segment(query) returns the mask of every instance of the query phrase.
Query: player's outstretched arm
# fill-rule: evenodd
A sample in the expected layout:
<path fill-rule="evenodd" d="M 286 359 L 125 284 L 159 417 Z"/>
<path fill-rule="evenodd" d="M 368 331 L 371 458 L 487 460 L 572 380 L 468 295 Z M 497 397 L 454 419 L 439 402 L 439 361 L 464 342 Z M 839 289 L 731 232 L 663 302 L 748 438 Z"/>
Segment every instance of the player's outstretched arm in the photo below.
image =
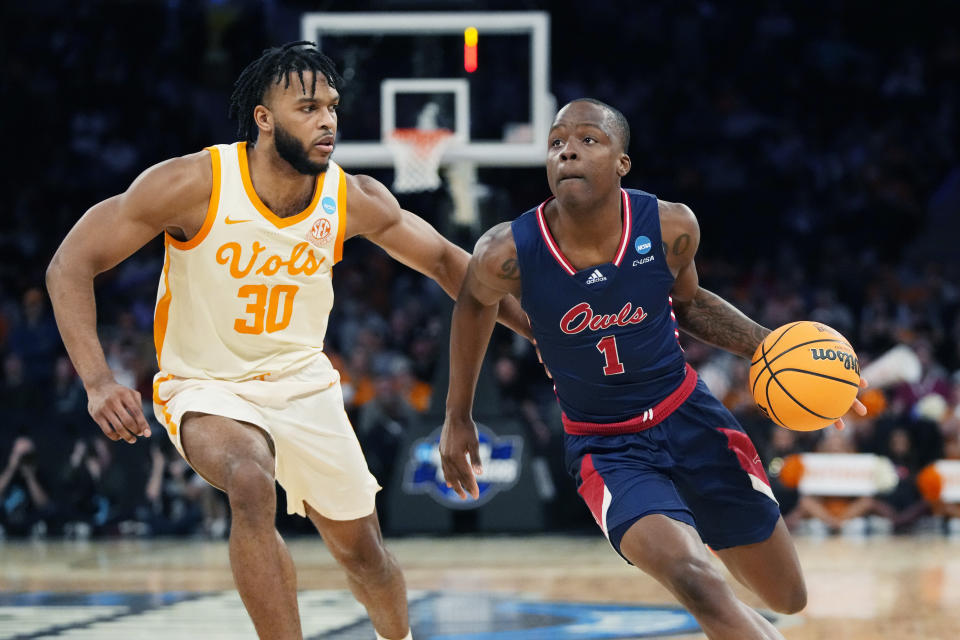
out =
<path fill-rule="evenodd" d="M 699 226 L 693 213 L 686 205 L 660 201 L 659 206 L 664 250 L 670 267 L 675 276 L 673 291 L 673 306 L 679 327 L 687 333 L 703 342 L 726 350 L 749 360 L 770 330 L 756 323 L 723 298 L 699 286 L 694 259 L 700 241 Z M 854 400 L 852 410 L 864 416 L 867 410 L 859 400 Z M 838 429 L 844 428 L 842 418 L 835 423 Z M 861 386 L 866 387 L 866 381 L 861 380 Z"/>
<path fill-rule="evenodd" d="M 478 241 L 453 311 L 450 341 L 450 371 L 445 420 L 440 443 L 442 468 L 447 484 L 463 499 L 469 494 L 475 498 L 480 496 L 475 474 L 482 473 L 479 451 L 477 431 L 471 415 L 477 379 L 496 319 L 497 305 L 508 296 L 520 297 L 519 273 L 516 267 L 516 249 L 509 223 L 503 223 L 488 231 Z"/>
<path fill-rule="evenodd" d="M 663 247 L 668 264 L 675 277 L 672 293 L 674 311 L 680 328 L 700 341 L 726 350 L 749 359 L 769 330 L 754 322 L 728 302 L 700 286 L 694 260 L 700 241 L 699 225 L 693 212 L 684 204 L 659 201 Z"/>
<path fill-rule="evenodd" d="M 348 199 L 350 214 L 347 221 L 346 238 L 361 235 L 378 245 L 399 261 L 436 281 L 450 297 L 456 300 L 466 273 L 470 254 L 450 242 L 425 221 L 413 213 L 402 209 L 393 195 L 381 183 L 368 176 L 348 176 Z M 497 319 L 512 330 L 530 339 L 532 335 L 526 316 L 515 297 L 505 297 L 499 307 Z"/>
<path fill-rule="evenodd" d="M 212 173 L 210 154 L 205 151 L 157 164 L 140 175 L 125 192 L 96 204 L 81 217 L 60 245 L 47 269 L 46 282 L 60 333 L 68 353 L 87 391 L 89 412 L 108 438 L 135 442 L 137 436 L 150 436 L 150 431 L 143 414 L 139 393 L 116 383 L 107 363 L 97 334 L 94 277 L 115 266 L 165 229 L 178 233 L 195 233 L 204 219 L 211 193 Z"/>

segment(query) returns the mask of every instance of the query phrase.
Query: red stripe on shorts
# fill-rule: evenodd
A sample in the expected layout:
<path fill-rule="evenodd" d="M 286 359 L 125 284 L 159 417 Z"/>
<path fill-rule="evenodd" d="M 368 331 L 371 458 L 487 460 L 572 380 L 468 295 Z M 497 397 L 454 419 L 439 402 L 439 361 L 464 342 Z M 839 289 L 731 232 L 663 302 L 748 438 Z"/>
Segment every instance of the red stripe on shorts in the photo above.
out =
<path fill-rule="evenodd" d="M 755 448 L 747 434 L 738 430 L 726 428 L 718 429 L 727 437 L 729 449 L 734 452 L 742 469 L 749 474 L 755 476 L 769 486 L 770 484 L 759 456 Z"/>
<path fill-rule="evenodd" d="M 580 485 L 577 490 L 585 502 L 598 525 L 605 530 L 605 526 L 601 519 L 605 485 L 602 478 L 593 465 L 592 454 L 587 454 L 581 459 L 580 474 Z"/>
<path fill-rule="evenodd" d="M 565 432 L 571 435 L 613 435 L 639 432 L 657 425 L 675 411 L 691 394 L 697 384 L 697 375 L 695 371 L 690 365 L 686 363 L 686 374 L 684 379 L 677 389 L 652 408 L 629 420 L 610 423 L 598 423 L 570 420 L 566 415 L 562 413 L 562 422 Z"/>

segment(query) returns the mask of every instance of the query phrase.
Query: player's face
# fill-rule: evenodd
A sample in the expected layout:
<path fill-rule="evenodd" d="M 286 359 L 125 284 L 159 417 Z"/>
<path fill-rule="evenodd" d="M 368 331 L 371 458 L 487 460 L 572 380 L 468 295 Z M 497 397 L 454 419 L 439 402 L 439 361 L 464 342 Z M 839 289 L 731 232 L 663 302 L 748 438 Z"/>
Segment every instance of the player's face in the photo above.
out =
<path fill-rule="evenodd" d="M 603 107 L 587 102 L 574 102 L 567 105 L 558 113 L 548 136 L 548 150 L 546 164 L 548 182 L 552 193 L 562 202 L 567 201 L 573 204 L 579 204 L 602 198 L 612 190 L 619 189 L 620 179 L 629 169 L 629 157 L 623 152 L 621 141 L 614 135 L 610 120 L 611 116 Z"/>
<path fill-rule="evenodd" d="M 303 72 L 303 84 L 297 74 L 291 74 L 288 86 L 284 87 L 282 83 L 273 87 L 266 101 L 272 116 L 274 143 L 278 154 L 298 172 L 309 175 L 315 175 L 326 171 L 334 146 L 338 120 L 337 113 L 339 102 L 339 93 L 329 85 L 322 74 L 317 74 L 317 84 L 313 87 L 313 72 Z"/>

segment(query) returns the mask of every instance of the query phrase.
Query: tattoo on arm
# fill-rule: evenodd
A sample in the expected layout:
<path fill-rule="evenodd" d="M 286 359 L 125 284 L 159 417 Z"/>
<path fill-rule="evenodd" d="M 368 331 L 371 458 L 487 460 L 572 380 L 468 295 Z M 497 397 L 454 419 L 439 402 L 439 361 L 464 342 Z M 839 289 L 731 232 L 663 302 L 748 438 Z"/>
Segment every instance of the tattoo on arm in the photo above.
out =
<path fill-rule="evenodd" d="M 770 331 L 751 320 L 727 301 L 701 287 L 692 301 L 684 302 L 674 302 L 674 310 L 680 328 L 697 339 L 749 359 L 762 341 Z"/>
<path fill-rule="evenodd" d="M 510 258 L 503 262 L 500 267 L 500 271 L 498 274 L 499 279 L 512 280 L 519 280 L 520 278 L 518 262 L 515 258 Z"/>

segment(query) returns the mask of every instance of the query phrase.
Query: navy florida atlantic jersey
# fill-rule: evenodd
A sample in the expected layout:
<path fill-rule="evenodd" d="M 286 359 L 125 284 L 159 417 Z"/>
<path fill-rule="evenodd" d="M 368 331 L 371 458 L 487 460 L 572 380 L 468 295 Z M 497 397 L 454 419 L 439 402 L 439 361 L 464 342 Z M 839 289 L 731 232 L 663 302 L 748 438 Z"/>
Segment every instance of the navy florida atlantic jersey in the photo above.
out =
<path fill-rule="evenodd" d="M 679 334 L 670 296 L 674 280 L 663 251 L 657 197 L 642 191 L 622 189 L 622 236 L 614 261 L 577 271 L 562 254 L 547 225 L 544 210 L 547 201 L 516 219 L 512 225 L 521 277 L 523 310 L 527 313 L 544 362 L 552 376 L 566 422 L 613 423 L 635 419 L 668 398 L 695 375 L 688 371 L 678 340 Z"/>

